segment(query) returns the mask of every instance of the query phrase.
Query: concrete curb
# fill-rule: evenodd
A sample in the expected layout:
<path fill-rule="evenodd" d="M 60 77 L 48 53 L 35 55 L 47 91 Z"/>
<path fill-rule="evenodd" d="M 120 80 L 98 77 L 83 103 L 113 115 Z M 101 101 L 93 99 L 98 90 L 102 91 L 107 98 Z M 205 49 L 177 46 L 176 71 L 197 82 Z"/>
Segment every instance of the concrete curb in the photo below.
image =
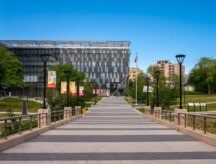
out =
<path fill-rule="evenodd" d="M 202 133 L 204 132 L 200 130 L 194 130 L 190 127 L 185 128 L 185 127 L 178 125 L 175 124 L 171 122 L 164 120 L 160 120 L 151 116 L 145 115 L 144 114 L 144 118 L 151 119 L 149 120 L 154 121 L 164 125 L 172 129 L 174 129 L 187 135 L 197 140 L 199 140 L 212 146 L 216 147 L 216 135 L 208 133 L 206 134 Z"/>
<path fill-rule="evenodd" d="M 0 139 L 0 152 L 1 152 L 7 149 L 15 146 L 21 143 L 31 139 L 49 130 L 54 129 L 64 124 L 81 118 L 83 116 L 79 115 L 81 116 L 75 116 L 71 118 L 70 119 L 57 121 L 55 124 L 55 122 L 50 125 L 39 128 L 35 128 L 31 130 L 24 131 L 20 134 L 16 134 L 9 136 L 8 135 L 8 139 Z"/>

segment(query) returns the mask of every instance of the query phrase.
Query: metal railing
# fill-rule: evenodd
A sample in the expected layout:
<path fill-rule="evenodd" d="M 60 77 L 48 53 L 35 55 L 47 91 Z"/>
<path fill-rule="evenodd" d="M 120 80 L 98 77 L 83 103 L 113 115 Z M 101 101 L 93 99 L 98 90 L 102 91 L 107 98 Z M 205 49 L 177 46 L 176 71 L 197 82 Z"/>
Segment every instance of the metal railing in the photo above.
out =
<path fill-rule="evenodd" d="M 185 114 L 181 113 L 180 112 L 179 117 L 182 117 L 184 120 L 184 125 L 185 127 L 189 126 L 193 128 L 193 130 L 197 129 L 202 130 L 206 135 L 206 131 L 207 132 L 211 133 L 216 134 L 216 117 L 210 116 L 201 115 L 191 114 Z M 180 125 L 180 121 L 178 124 Z M 179 121 L 181 120 L 180 118 Z"/>
<path fill-rule="evenodd" d="M 204 134 L 209 133 L 216 134 L 216 117 L 197 114 L 187 113 L 176 113 L 171 111 L 161 110 L 157 110 L 155 111 L 151 109 L 149 111 L 145 111 L 145 114 L 150 115 L 158 119 L 166 120 L 170 122 L 173 122 L 178 125 L 182 126 L 186 127 L 184 128 L 190 127 L 194 130 L 202 130 Z"/>
<path fill-rule="evenodd" d="M 81 115 L 81 108 L 76 111 L 75 109 L 70 110 L 52 111 L 51 114 L 45 113 L 41 113 L 26 115 L 17 116 L 4 118 L 0 118 L 0 138 L 4 138 L 7 139 L 7 137 L 13 134 L 19 133 L 20 135 L 23 131 L 30 130 L 30 131 L 34 128 L 40 128 L 43 126 L 49 125 L 49 123 L 54 123 L 61 120 L 68 119 L 72 117 L 77 115 Z"/>
<path fill-rule="evenodd" d="M 41 124 L 47 121 L 47 113 L 41 113 L 39 114 L 34 114 L 18 116 L 4 118 L 0 118 L 0 138 L 4 137 L 6 140 L 9 135 L 17 133 L 21 134 L 22 132 L 23 131 L 28 130 L 32 130 L 32 129 L 37 127 L 41 127 Z"/>

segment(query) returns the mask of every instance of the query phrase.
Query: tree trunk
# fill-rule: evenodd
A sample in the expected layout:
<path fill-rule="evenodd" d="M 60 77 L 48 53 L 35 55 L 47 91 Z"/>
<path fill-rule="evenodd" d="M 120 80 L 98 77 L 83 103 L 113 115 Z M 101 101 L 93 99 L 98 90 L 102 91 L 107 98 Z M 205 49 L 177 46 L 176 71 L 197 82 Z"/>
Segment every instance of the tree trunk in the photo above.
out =
<path fill-rule="evenodd" d="M 208 85 L 208 95 L 211 95 L 211 88 L 209 82 Z"/>

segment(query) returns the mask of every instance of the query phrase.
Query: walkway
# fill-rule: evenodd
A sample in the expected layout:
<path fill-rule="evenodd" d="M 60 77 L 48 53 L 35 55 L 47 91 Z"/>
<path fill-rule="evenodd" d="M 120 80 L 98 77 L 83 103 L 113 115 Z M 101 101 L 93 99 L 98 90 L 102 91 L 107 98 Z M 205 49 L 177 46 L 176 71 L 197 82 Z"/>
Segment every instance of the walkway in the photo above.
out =
<path fill-rule="evenodd" d="M 50 163 L 61 163 L 70 164 L 74 163 L 78 164 L 87 163 L 97 164 L 104 163 L 108 164 L 123 163 L 135 163 L 133 164 L 154 163 L 166 164 L 173 163 L 192 164 L 196 163 L 205 164 L 216 163 L 216 148 L 195 140 L 176 131 L 156 123 L 143 118 L 142 115 L 133 110 L 122 98 L 117 98 L 112 97 L 108 98 L 104 98 L 96 107 L 94 107 L 88 115 L 79 120 L 69 123 L 58 128 L 47 132 L 33 139 L 5 151 L 0 154 L 0 163 L 2 164 L 6 163 L 27 164 L 33 163 L 37 164 Z"/>

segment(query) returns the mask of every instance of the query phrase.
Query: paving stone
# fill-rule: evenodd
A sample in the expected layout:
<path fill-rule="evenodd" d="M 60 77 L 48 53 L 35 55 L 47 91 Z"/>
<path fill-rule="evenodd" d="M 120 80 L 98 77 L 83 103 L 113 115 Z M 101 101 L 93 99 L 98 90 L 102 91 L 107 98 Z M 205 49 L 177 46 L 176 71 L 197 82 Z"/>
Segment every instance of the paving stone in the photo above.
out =
<path fill-rule="evenodd" d="M 142 164 L 149 163 L 153 164 L 157 163 L 164 164 L 174 163 L 185 164 L 185 163 L 192 164 L 199 163 L 212 164 L 216 164 L 216 148 L 196 140 L 177 131 L 143 118 L 141 114 L 129 106 L 125 101 L 123 97 L 110 97 L 108 98 L 103 98 L 101 102 L 90 110 L 91 111 L 80 119 L 44 133 L 37 137 L 0 153 L 0 164 L 10 164 L 14 163 L 19 164 L 32 164 L 36 163 L 45 164 L 45 163 L 54 164 L 60 163 L 65 164 L 98 164 Z"/>

